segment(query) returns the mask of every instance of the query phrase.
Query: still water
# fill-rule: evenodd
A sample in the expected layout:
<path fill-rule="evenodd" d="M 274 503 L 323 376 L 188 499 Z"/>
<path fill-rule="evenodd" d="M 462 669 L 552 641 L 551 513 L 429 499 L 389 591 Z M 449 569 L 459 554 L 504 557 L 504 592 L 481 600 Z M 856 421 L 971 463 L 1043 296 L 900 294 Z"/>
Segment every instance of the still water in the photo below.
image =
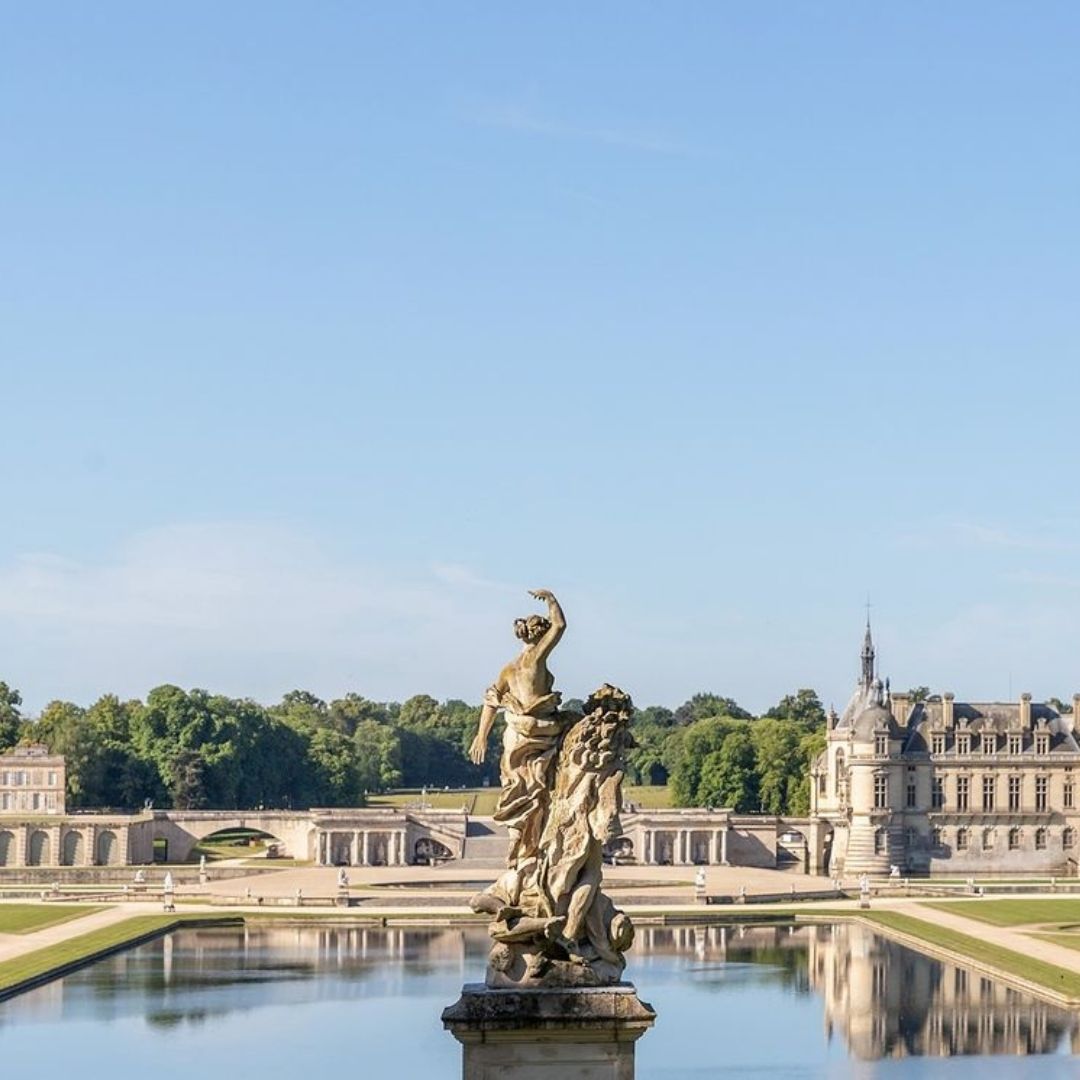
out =
<path fill-rule="evenodd" d="M 185 931 L 114 957 L 0 1006 L 0 1075 L 21 1080 L 150 1078 L 154 1080 L 322 1080 L 326 1077 L 454 1078 L 460 1075 L 460 1047 L 438 1022 L 441 1009 L 455 1000 L 463 982 L 481 979 L 487 947 L 482 929 L 377 930 L 354 928 L 260 928 Z M 1080 1077 L 1078 1016 L 894 944 L 857 925 L 834 927 L 641 928 L 627 974 L 660 1015 L 656 1027 L 638 1043 L 638 1080 L 701 1080 L 718 1077 L 783 1078 Z"/>

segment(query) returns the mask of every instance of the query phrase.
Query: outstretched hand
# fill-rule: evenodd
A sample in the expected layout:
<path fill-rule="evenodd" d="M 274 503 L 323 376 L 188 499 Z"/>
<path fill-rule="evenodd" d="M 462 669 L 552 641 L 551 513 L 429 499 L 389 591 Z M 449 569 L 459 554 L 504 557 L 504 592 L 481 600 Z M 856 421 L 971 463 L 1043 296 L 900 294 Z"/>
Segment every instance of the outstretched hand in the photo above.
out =
<path fill-rule="evenodd" d="M 550 603 L 554 601 L 554 596 L 552 592 L 546 589 L 538 589 L 536 590 L 529 590 L 529 595 L 543 602 Z"/>

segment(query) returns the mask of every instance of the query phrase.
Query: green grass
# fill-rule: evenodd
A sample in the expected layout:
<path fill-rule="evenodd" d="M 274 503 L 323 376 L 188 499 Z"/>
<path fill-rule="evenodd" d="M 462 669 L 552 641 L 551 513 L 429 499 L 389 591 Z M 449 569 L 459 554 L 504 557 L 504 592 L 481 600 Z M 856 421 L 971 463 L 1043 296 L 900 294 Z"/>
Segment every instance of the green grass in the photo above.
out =
<path fill-rule="evenodd" d="M 0 934 L 25 934 L 56 925 L 106 909 L 102 906 L 82 906 L 51 904 L 18 903 L 0 905 Z"/>
<path fill-rule="evenodd" d="M 1080 934 L 1056 933 L 1035 933 L 1029 936 L 1080 952 Z"/>
<path fill-rule="evenodd" d="M 990 899 L 934 903 L 929 903 L 922 905 L 997 926 L 1005 927 L 1038 924 L 1080 922 L 1080 898 L 1042 898 L 1036 899 Z"/>
<path fill-rule="evenodd" d="M 75 937 L 56 945 L 36 950 L 20 957 L 0 963 L 0 999 L 22 984 L 51 974 L 59 975 L 70 967 L 115 950 L 144 937 L 171 929 L 188 921 L 208 922 L 205 916 L 188 917 L 172 914 L 136 916 L 112 926 Z M 221 919 L 222 924 L 235 920 Z"/>
<path fill-rule="evenodd" d="M 624 802 L 632 803 L 636 806 L 640 805 L 644 809 L 667 809 L 672 807 L 671 792 L 669 786 L 641 786 L 623 785 L 623 796 Z"/>
<path fill-rule="evenodd" d="M 448 791 L 429 790 L 425 798 L 419 791 L 393 792 L 368 796 L 367 806 L 374 808 L 401 808 L 418 805 L 423 800 L 431 809 L 442 810 L 460 810 L 464 805 L 472 816 L 492 816 L 499 794 L 499 788 L 477 788 L 475 789 L 456 789 Z"/>

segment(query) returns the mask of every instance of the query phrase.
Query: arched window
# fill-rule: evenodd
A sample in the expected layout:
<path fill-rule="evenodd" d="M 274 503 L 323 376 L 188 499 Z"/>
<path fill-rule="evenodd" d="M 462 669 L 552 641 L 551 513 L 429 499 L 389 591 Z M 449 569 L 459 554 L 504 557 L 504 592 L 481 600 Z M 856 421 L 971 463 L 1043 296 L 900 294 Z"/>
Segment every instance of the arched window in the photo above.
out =
<path fill-rule="evenodd" d="M 982 849 L 988 851 L 993 849 L 995 838 L 995 830 L 992 828 L 984 828 L 982 835 Z"/>
<path fill-rule="evenodd" d="M 1045 850 L 1047 845 L 1047 832 L 1045 828 L 1039 827 L 1035 833 L 1035 848 L 1038 850 Z"/>
<path fill-rule="evenodd" d="M 1016 850 L 1020 847 L 1021 837 L 1021 830 L 1017 827 L 1013 827 L 1009 829 L 1008 838 L 1008 846 L 1009 850 Z"/>
<path fill-rule="evenodd" d="M 834 794 L 838 796 L 841 794 L 845 764 L 845 758 L 843 750 L 838 750 L 835 757 Z"/>
<path fill-rule="evenodd" d="M 887 845 L 886 829 L 880 828 L 875 831 L 874 838 L 874 849 L 875 855 L 880 855 L 885 854 Z"/>
<path fill-rule="evenodd" d="M 1067 827 L 1063 830 L 1062 839 L 1063 848 L 1068 849 L 1072 849 L 1075 845 L 1075 830 L 1071 827 Z"/>
<path fill-rule="evenodd" d="M 931 839 L 933 847 L 939 849 L 942 845 L 942 830 L 938 826 L 932 829 Z"/>
<path fill-rule="evenodd" d="M 966 827 L 962 827 L 957 830 L 956 843 L 957 850 L 962 851 L 967 851 L 969 844 L 969 831 Z"/>

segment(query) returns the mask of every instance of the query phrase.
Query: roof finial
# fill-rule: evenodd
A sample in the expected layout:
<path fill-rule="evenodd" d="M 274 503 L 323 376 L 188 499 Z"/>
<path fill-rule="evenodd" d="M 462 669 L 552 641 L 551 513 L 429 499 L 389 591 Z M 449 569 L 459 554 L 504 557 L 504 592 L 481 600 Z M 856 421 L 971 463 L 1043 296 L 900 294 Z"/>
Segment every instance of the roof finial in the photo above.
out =
<path fill-rule="evenodd" d="M 870 619 L 870 613 L 871 603 L 868 595 L 866 606 L 867 610 L 866 628 L 861 656 L 861 683 L 865 688 L 869 688 L 875 677 L 875 651 L 872 638 Z"/>

